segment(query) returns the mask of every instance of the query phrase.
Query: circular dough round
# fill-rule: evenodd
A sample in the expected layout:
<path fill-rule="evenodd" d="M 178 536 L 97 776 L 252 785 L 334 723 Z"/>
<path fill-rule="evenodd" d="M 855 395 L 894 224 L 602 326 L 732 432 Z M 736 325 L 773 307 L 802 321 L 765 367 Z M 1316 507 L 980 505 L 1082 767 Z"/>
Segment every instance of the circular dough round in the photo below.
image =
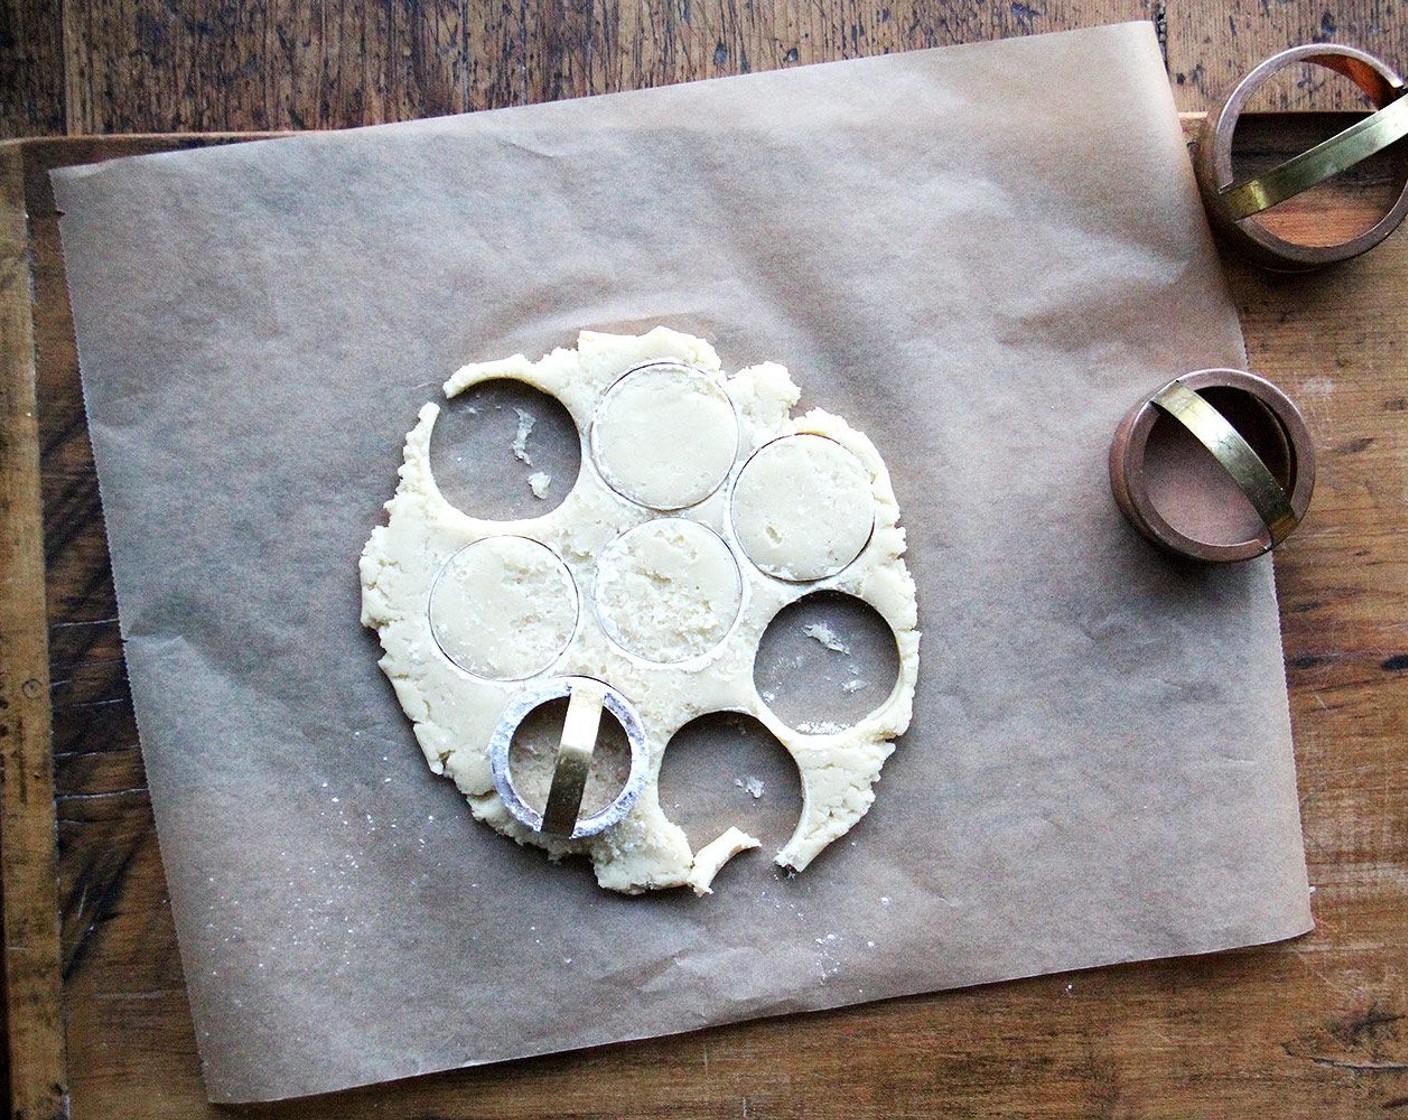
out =
<path fill-rule="evenodd" d="M 871 536 L 874 522 L 874 503 L 870 473 L 854 454 L 831 439 L 810 433 L 780 438 L 762 447 L 745 465 L 738 478 L 732 499 L 732 520 L 736 538 L 749 559 L 764 572 L 789 581 L 814 581 L 839 573 L 859 556 Z"/>
<path fill-rule="evenodd" d="M 617 493 L 649 508 L 668 511 L 686 508 L 707 498 L 724 481 L 734 462 L 738 444 L 738 426 L 731 402 L 716 380 L 699 370 L 679 363 L 662 362 L 636 368 L 619 379 L 604 395 L 591 429 L 590 450 L 601 476 Z"/>
<path fill-rule="evenodd" d="M 651 661 L 672 664 L 705 654 L 725 639 L 737 616 L 741 603 L 741 582 L 736 561 L 725 542 L 707 527 L 683 518 L 662 518 L 642 524 L 618 537 L 601 553 L 594 586 L 597 614 L 610 639 L 629 652 Z"/>
<path fill-rule="evenodd" d="M 579 605 L 575 582 L 564 563 L 545 545 L 521 536 L 489 536 L 454 553 L 435 578 L 428 605 L 430 627 L 440 649 L 453 662 L 470 674 L 496 680 L 520 680 L 546 670 L 568 646 L 576 627 Z"/>

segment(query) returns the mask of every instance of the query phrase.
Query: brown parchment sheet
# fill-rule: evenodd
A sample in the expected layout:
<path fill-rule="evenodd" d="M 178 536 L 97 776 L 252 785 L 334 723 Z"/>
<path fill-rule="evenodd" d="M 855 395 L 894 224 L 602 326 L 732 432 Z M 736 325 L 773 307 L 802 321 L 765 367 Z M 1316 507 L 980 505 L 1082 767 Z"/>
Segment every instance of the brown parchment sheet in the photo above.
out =
<path fill-rule="evenodd" d="M 1267 942 L 1311 927 L 1271 562 L 1200 568 L 1159 556 L 1122 521 L 1109 494 L 1105 452 L 1118 420 L 1135 399 L 1184 370 L 1246 362 L 1239 328 L 1199 204 L 1152 26 L 1131 24 L 391 126 L 117 161 L 55 173 L 66 260 L 135 704 L 209 1092 L 217 1102 L 285 1097 L 467 1065 L 1018 976 Z M 474 822 L 450 782 L 430 775 L 359 619 L 358 556 L 394 487 L 405 432 L 459 364 L 573 345 L 579 328 L 637 332 L 661 323 L 711 339 L 730 371 L 768 358 L 789 366 L 805 397 L 865 430 L 888 460 L 906 526 L 924 636 L 914 722 L 886 767 L 871 814 L 794 878 L 768 862 L 787 834 L 729 864 L 705 899 L 680 891 L 628 899 L 599 890 L 586 863 L 555 866 Z"/>

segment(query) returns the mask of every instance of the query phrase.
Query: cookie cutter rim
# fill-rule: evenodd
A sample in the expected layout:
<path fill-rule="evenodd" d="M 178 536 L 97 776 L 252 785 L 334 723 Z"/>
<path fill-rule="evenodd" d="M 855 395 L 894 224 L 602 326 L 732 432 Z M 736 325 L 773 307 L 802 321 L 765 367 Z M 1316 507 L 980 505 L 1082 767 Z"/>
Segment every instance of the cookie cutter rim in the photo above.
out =
<path fill-rule="evenodd" d="M 552 680 L 517 694 L 506 706 L 489 739 L 489 757 L 493 782 L 505 807 L 515 819 L 535 832 L 547 834 L 543 826 L 545 813 L 534 809 L 523 800 L 513 782 L 509 762 L 509 755 L 515 733 L 531 711 L 553 700 L 569 697 L 581 681 L 591 680 L 602 692 L 602 706 L 614 716 L 626 734 L 631 754 L 630 772 L 621 790 L 611 802 L 596 813 L 584 818 L 579 817 L 570 835 L 553 834 L 564 840 L 577 840 L 599 835 L 619 823 L 631 810 L 644 788 L 647 775 L 648 743 L 640 716 L 627 698 L 611 686 L 594 678 L 567 677 Z M 557 777 L 558 765 L 554 765 L 554 782 Z"/>
<path fill-rule="evenodd" d="M 1213 562 L 1233 562 L 1255 558 L 1274 548 L 1301 522 L 1308 508 L 1314 484 L 1315 464 L 1313 441 L 1298 409 L 1288 396 L 1266 379 L 1239 369 L 1213 368 L 1180 375 L 1140 401 L 1127 413 L 1116 431 L 1109 453 L 1109 471 L 1112 490 L 1118 507 L 1141 534 L 1164 549 L 1192 559 Z M 1229 457 L 1235 461 L 1240 449 L 1224 455 L 1206 442 L 1203 435 L 1170 409 L 1170 388 L 1176 384 L 1198 396 L 1200 390 L 1226 388 L 1243 392 L 1265 410 L 1286 443 L 1289 469 L 1288 488 L 1271 479 L 1284 497 L 1285 510 L 1247 495 L 1264 523 L 1260 534 L 1228 545 L 1200 540 L 1178 530 L 1159 513 L 1149 496 L 1144 477 L 1144 462 L 1148 438 L 1157 420 L 1164 418 L 1184 424 L 1223 466 L 1246 493 L 1239 471 L 1227 465 Z M 1248 445 L 1247 449 L 1265 473 L 1271 474 L 1260 457 Z"/>
<path fill-rule="evenodd" d="M 1312 270 L 1354 257 L 1377 245 L 1393 232 L 1408 213 L 1408 152 L 1401 161 L 1399 194 L 1374 226 L 1341 243 L 1325 246 L 1300 244 L 1275 235 L 1255 218 L 1257 213 L 1322 181 L 1403 138 L 1401 133 L 1382 142 L 1366 143 L 1365 133 L 1373 133 L 1388 109 L 1398 116 L 1408 111 L 1397 107 L 1408 95 L 1403 79 L 1382 61 L 1356 48 L 1332 44 L 1312 44 L 1288 49 L 1264 61 L 1237 83 L 1207 114 L 1196 142 L 1193 161 L 1195 174 L 1206 209 L 1215 227 L 1254 262 L 1273 271 L 1296 272 Z M 1261 177 L 1241 183 L 1234 182 L 1231 141 L 1247 100 L 1275 73 L 1297 61 L 1320 65 L 1348 77 L 1374 103 L 1375 113 Z"/>

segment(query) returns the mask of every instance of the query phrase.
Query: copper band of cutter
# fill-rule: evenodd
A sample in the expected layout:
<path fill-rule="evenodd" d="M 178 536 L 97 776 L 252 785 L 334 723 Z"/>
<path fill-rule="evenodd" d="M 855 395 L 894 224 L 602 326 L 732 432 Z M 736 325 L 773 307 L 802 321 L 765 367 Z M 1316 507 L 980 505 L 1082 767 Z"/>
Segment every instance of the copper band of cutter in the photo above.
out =
<path fill-rule="evenodd" d="M 1281 542 L 1299 523 L 1287 493 L 1252 447 L 1218 410 L 1197 392 L 1174 380 L 1152 399 L 1152 403 L 1163 412 L 1179 422 L 1217 459 L 1252 505 L 1270 534 L 1273 547 Z"/>

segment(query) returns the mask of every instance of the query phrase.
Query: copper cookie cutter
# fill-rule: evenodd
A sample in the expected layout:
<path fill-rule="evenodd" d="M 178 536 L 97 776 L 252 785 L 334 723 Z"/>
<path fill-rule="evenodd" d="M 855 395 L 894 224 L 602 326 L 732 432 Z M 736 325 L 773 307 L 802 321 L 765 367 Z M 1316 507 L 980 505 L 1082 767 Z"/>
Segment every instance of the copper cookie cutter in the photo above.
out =
<path fill-rule="evenodd" d="M 1275 547 L 1299 524 L 1309 506 L 1315 475 L 1314 447 L 1305 423 L 1295 404 L 1269 381 L 1241 370 L 1205 369 L 1178 377 L 1132 408 L 1117 429 L 1109 454 L 1110 483 L 1119 508 L 1141 533 L 1163 549 L 1195 560 L 1225 562 L 1251 559 Z"/>
<path fill-rule="evenodd" d="M 1204 203 L 1215 229 L 1256 263 L 1275 271 L 1300 272 L 1323 267 L 1361 254 L 1387 238 L 1408 212 L 1408 91 L 1402 78 L 1378 58 L 1348 46 L 1314 44 L 1285 50 L 1257 66 L 1212 108 L 1201 127 L 1194 154 L 1194 169 Z M 1375 111 L 1337 134 L 1257 177 L 1235 181 L 1231 146 L 1238 121 L 1251 97 L 1276 73 L 1297 62 L 1322 66 L 1350 78 L 1369 100 Z M 1342 242 L 1329 245 L 1305 244 L 1277 236 L 1256 216 L 1397 143 L 1401 150 L 1394 170 L 1396 197 L 1388 209 L 1372 227 Z"/>

